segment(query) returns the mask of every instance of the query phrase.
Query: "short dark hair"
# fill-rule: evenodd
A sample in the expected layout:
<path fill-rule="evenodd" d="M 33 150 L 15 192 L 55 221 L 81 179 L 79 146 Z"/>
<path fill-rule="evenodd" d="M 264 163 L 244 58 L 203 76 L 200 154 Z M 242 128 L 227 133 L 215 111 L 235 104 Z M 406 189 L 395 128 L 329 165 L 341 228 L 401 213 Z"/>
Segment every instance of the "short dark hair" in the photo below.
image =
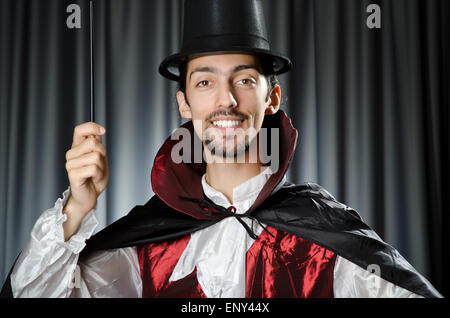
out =
<path fill-rule="evenodd" d="M 267 81 L 268 85 L 268 92 L 266 98 L 267 101 L 270 96 L 271 92 L 275 86 L 280 84 L 278 77 L 270 72 L 271 67 L 269 67 L 269 63 L 273 63 L 270 60 L 262 56 L 255 55 L 260 64 L 262 69 L 262 73 L 265 77 Z M 186 101 L 189 106 L 186 94 L 187 74 L 187 68 L 188 60 L 187 60 L 181 64 L 179 68 L 180 73 L 180 77 L 179 86 L 178 90 L 182 92 L 185 96 Z"/>

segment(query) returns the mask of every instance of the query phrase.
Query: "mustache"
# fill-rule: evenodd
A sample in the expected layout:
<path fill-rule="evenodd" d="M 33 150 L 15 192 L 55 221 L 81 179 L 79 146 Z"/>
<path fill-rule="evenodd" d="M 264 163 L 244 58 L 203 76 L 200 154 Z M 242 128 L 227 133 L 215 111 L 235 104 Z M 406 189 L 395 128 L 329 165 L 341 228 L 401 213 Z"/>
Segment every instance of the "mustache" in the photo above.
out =
<path fill-rule="evenodd" d="M 209 115 L 206 120 L 209 121 L 210 121 L 214 118 L 220 116 L 233 116 L 237 117 L 242 120 L 247 120 L 248 118 L 248 116 L 240 112 L 235 109 L 222 109 L 214 112 Z"/>

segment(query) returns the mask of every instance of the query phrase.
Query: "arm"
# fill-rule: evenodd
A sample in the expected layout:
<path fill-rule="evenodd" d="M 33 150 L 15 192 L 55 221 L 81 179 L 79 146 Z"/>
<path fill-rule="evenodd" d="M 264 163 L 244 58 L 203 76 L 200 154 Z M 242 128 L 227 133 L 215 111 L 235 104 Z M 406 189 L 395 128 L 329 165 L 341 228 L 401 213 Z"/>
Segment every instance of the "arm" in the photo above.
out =
<path fill-rule="evenodd" d="M 66 190 L 63 194 L 63 198 L 58 199 L 53 208 L 46 210 L 39 218 L 35 224 L 32 231 L 30 240 L 20 255 L 11 274 L 11 286 L 14 297 L 68 297 L 71 293 L 71 283 L 73 275 L 71 271 L 77 264 L 79 254 L 85 245 L 85 240 L 91 236 L 98 224 L 93 211 L 89 212 L 80 225 L 80 230 L 69 240 L 65 241 L 64 236 L 63 223 L 67 220 L 67 216 L 61 212 L 70 195 L 70 190 Z"/>
<path fill-rule="evenodd" d="M 57 200 L 54 207 L 45 211 L 38 220 L 33 228 L 30 241 L 19 257 L 11 274 L 11 286 L 14 297 L 141 297 L 142 287 L 138 258 L 135 248 L 127 248 L 95 253 L 88 258 L 79 261 L 79 255 L 85 245 L 85 241 L 91 236 L 98 224 L 94 211 L 89 212 L 82 221 L 77 232 L 73 234 L 69 240 L 65 241 L 63 225 L 68 217 L 62 213 L 63 207 L 70 194 L 69 189 L 63 193 L 63 198 Z"/>
<path fill-rule="evenodd" d="M 67 220 L 63 225 L 65 241 L 69 240 L 73 234 L 77 231 L 86 215 L 96 206 L 98 197 L 105 189 L 109 180 L 109 172 L 107 152 L 102 142 L 102 135 L 106 132 L 103 127 L 92 122 L 88 122 L 75 127 L 73 137 L 73 141 L 71 149 L 66 152 L 66 168 L 71 190 L 70 196 L 68 200 L 65 204 L 63 213 L 67 216 Z"/>
<path fill-rule="evenodd" d="M 84 281 L 83 276 L 83 267 L 87 277 L 93 276 L 94 270 L 90 270 L 89 263 L 78 264 L 79 254 L 84 247 L 86 239 L 90 237 L 98 224 L 93 211 L 97 203 L 97 198 L 106 188 L 109 178 L 109 171 L 106 150 L 102 142 L 101 136 L 105 133 L 105 129 L 99 125 L 91 122 L 75 126 L 72 147 L 66 153 L 66 168 L 70 184 L 70 191 L 65 192 L 62 199 L 58 200 L 53 208 L 45 211 L 36 223 L 31 234 L 31 240 L 19 257 L 11 275 L 11 286 L 14 297 L 64 297 L 75 296 L 88 297 L 92 295 L 91 291 L 97 290 L 101 281 L 92 279 Z M 117 272 L 120 268 L 133 269 L 121 271 L 126 282 L 128 272 L 134 279 L 136 267 L 132 249 L 124 249 L 116 252 L 115 263 L 107 265 L 108 252 L 104 252 L 102 257 L 96 259 L 97 276 L 102 277 L 102 270 L 106 273 Z M 113 281 L 121 281 L 116 276 Z M 125 289 L 125 294 L 131 294 Z"/>

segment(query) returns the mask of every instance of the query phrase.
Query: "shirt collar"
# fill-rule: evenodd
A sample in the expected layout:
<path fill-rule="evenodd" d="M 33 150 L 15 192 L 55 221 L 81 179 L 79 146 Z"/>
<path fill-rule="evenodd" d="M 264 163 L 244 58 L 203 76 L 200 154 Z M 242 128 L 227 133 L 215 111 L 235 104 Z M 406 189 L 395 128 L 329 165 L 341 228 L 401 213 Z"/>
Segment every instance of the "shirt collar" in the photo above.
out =
<path fill-rule="evenodd" d="M 269 166 L 259 174 L 253 177 L 241 184 L 237 186 L 233 189 L 233 206 L 237 207 L 242 206 L 251 206 L 254 202 L 262 189 L 273 173 Z M 206 181 L 206 174 L 204 174 L 202 178 L 202 184 L 203 190 L 206 196 L 210 199 L 216 204 L 223 206 L 228 207 L 232 205 L 223 193 L 215 189 L 209 185 Z M 243 213 L 246 211 L 241 211 L 239 212 Z"/>

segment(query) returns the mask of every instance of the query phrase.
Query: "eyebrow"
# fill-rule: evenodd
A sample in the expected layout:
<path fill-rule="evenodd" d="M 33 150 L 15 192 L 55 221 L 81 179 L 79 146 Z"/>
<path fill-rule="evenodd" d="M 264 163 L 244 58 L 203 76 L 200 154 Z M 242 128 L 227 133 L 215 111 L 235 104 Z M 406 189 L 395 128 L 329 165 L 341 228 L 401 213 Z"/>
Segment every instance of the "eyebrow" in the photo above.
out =
<path fill-rule="evenodd" d="M 197 72 L 203 72 L 216 73 L 220 73 L 220 72 L 217 68 L 208 66 L 206 67 L 199 67 L 193 70 L 190 75 L 189 77 L 189 81 L 191 79 L 193 74 Z M 256 65 L 250 64 L 248 65 L 241 65 L 237 66 L 233 69 L 231 73 L 233 74 L 243 70 L 250 69 L 254 69 L 259 72 L 259 71 Z"/>

